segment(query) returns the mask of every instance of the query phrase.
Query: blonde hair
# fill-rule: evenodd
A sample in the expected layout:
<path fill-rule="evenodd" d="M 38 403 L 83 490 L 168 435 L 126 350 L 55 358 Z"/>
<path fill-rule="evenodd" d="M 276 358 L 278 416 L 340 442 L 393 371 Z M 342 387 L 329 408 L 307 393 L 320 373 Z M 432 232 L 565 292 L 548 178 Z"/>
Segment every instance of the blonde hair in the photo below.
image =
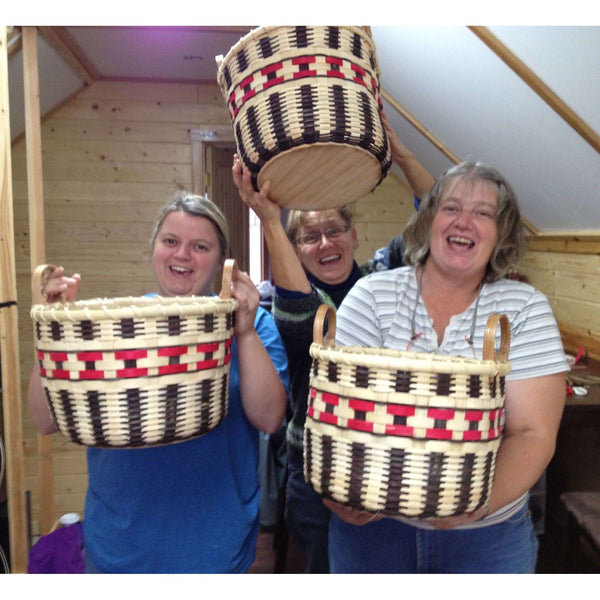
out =
<path fill-rule="evenodd" d="M 174 194 L 170 201 L 161 210 L 157 218 L 150 241 L 150 249 L 153 250 L 156 240 L 158 234 L 166 217 L 173 212 L 182 212 L 191 215 L 205 218 L 212 222 L 217 231 L 222 259 L 226 258 L 229 245 L 229 229 L 224 215 L 215 203 L 211 201 L 208 197 L 196 195 L 183 190 Z"/>
<path fill-rule="evenodd" d="M 412 216 L 402 235 L 406 248 L 404 258 L 405 263 L 411 265 L 424 264 L 430 252 L 430 232 L 433 219 L 438 209 L 441 197 L 448 183 L 455 180 L 461 180 L 467 182 L 482 181 L 492 183 L 496 191 L 498 202 L 496 217 L 498 232 L 498 240 L 487 265 L 485 281 L 492 282 L 502 278 L 518 266 L 525 249 L 517 197 L 509 182 L 495 169 L 478 162 L 466 161 L 451 168 L 440 177 L 423 199 L 417 213 Z"/>

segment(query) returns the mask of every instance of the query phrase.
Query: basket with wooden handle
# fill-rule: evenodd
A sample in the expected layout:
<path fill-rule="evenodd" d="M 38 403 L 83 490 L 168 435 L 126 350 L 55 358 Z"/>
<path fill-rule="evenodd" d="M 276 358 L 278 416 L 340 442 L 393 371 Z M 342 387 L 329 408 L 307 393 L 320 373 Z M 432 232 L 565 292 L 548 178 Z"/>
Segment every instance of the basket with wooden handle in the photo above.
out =
<path fill-rule="evenodd" d="M 92 447 L 115 448 L 147 447 L 182 441 L 208 433 L 222 422 L 228 410 L 228 386 L 233 337 L 233 314 L 239 304 L 230 295 L 231 279 L 235 261 L 227 260 L 224 267 L 221 296 L 103 298 L 70 302 L 40 303 L 44 280 L 56 267 L 44 264 L 35 270 L 32 281 L 34 304 L 31 310 L 42 385 L 53 419 L 61 434 L 74 443 Z"/>
<path fill-rule="evenodd" d="M 232 120 L 238 155 L 251 174 L 256 190 L 268 179 L 271 183 L 269 197 L 283 207 L 305 210 L 317 210 L 338 207 L 364 197 L 384 179 L 391 166 L 391 151 L 381 116 L 382 104 L 379 79 L 380 74 L 373 39 L 368 28 L 353 26 L 264 26 L 253 30 L 232 47 L 224 58 L 217 57 L 219 64 L 217 79 Z"/>
<path fill-rule="evenodd" d="M 510 326 L 506 315 L 491 314 L 486 326 L 482 360 L 435 354 L 408 352 L 376 348 L 335 346 L 335 308 L 323 304 L 316 315 L 310 355 L 313 359 L 304 437 L 304 477 L 317 492 L 346 506 L 396 516 L 426 518 L 450 516 L 472 511 L 488 503 L 504 418 L 505 376 L 509 371 Z M 500 329 L 500 348 L 494 351 L 498 325 Z M 328 324 L 327 336 L 322 335 L 326 317 Z"/>

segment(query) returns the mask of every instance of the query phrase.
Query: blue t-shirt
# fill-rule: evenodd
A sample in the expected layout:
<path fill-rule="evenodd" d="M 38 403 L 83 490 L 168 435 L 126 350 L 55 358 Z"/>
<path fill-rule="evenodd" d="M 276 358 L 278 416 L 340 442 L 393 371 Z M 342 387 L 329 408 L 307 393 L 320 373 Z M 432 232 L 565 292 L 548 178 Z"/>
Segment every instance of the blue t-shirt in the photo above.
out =
<path fill-rule="evenodd" d="M 241 404 L 237 350 L 234 338 L 230 375 L 228 414 L 219 426 L 204 436 L 183 442 L 152 448 L 128 449 L 87 448 L 89 483 L 86 500 L 84 527 L 86 550 L 94 564 L 104 573 L 225 573 L 246 572 L 253 562 L 258 531 L 259 491 L 258 469 L 259 459 L 258 431 L 247 420 Z M 287 359 L 282 342 L 271 315 L 259 306 L 254 326 L 288 390 Z"/>

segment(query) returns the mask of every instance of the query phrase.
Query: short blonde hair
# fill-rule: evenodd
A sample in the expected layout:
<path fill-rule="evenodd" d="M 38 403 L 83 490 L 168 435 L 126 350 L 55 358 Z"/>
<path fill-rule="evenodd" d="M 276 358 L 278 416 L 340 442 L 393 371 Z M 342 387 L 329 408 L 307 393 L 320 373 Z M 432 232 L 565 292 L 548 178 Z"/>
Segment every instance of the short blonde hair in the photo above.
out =
<path fill-rule="evenodd" d="M 156 220 L 150 242 L 150 249 L 153 250 L 156 240 L 158 234 L 166 217 L 173 212 L 182 212 L 191 215 L 205 218 L 212 222 L 217 231 L 222 259 L 226 258 L 229 245 L 229 231 L 226 218 L 216 204 L 207 197 L 193 194 L 183 190 L 174 194 L 170 201 L 162 208 Z"/>

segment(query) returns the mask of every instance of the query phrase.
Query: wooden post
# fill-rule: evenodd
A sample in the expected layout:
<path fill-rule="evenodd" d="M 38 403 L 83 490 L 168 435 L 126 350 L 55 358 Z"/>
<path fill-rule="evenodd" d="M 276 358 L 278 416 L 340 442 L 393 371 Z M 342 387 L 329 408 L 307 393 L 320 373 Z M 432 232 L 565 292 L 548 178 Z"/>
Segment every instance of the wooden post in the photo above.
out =
<path fill-rule="evenodd" d="M 36 27 L 26 26 L 22 30 L 25 120 L 29 219 L 30 241 L 30 264 L 32 273 L 38 265 L 46 262 L 45 249 L 45 225 L 43 191 L 43 178 L 41 140 L 41 123 L 39 97 L 39 72 L 38 65 L 37 32 Z M 38 472 L 40 488 L 40 531 L 42 535 L 50 532 L 54 521 L 52 437 L 51 435 L 38 435 Z"/>
<path fill-rule="evenodd" d="M 8 510 L 11 562 L 11 572 L 24 574 L 27 570 L 27 554 L 28 548 L 27 537 L 24 483 L 19 347 L 14 242 L 10 125 L 9 112 L 7 41 L 6 27 L 0 26 L 0 113 L 2 121 L 0 125 L 0 266 L 0 354 L 2 369 L 2 381 L 3 411 L 6 439 Z"/>

